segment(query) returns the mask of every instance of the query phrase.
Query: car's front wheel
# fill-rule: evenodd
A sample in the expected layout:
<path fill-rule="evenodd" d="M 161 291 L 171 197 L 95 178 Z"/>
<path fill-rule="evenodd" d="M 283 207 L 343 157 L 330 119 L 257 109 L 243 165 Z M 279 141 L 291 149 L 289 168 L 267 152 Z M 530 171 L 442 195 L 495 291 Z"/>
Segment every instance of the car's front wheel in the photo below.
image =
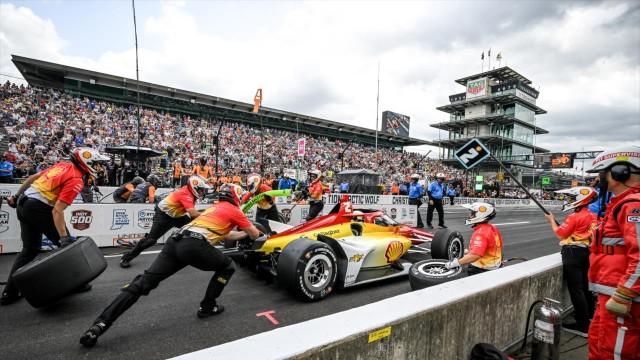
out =
<path fill-rule="evenodd" d="M 297 296 L 306 301 L 315 301 L 323 299 L 331 293 L 334 289 L 337 276 L 337 258 L 333 250 L 327 245 L 319 241 L 313 240 L 306 238 L 300 238 L 287 245 L 279 256 L 277 268 L 278 279 L 279 283 Z"/>

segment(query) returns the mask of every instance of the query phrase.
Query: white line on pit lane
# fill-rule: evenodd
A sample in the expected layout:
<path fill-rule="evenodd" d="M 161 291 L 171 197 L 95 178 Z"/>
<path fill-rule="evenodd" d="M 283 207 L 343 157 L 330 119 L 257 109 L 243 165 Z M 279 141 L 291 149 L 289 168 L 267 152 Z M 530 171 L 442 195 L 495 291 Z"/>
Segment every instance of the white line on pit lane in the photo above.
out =
<path fill-rule="evenodd" d="M 147 251 L 141 252 L 141 255 L 150 254 L 156 254 L 161 252 L 161 250 L 155 250 L 151 251 Z M 106 255 L 103 257 L 107 258 L 120 257 L 123 255 L 121 254 L 117 254 L 115 255 Z"/>
<path fill-rule="evenodd" d="M 531 223 L 528 221 L 522 221 L 518 222 L 502 223 L 492 224 L 496 226 L 511 225 L 522 224 L 526 224 Z"/>

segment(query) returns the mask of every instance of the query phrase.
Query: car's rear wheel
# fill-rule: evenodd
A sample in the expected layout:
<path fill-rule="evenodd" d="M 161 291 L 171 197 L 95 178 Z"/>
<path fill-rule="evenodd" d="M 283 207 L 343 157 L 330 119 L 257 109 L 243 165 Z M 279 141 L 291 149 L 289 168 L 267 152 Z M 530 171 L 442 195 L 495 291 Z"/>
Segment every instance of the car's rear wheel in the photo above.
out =
<path fill-rule="evenodd" d="M 409 278 L 411 289 L 416 290 L 443 283 L 464 277 L 466 275 L 461 267 L 450 269 L 445 268 L 445 263 L 449 260 L 443 259 L 430 259 L 417 262 L 412 265 L 409 272 Z"/>
<path fill-rule="evenodd" d="M 447 259 L 462 258 L 464 254 L 464 240 L 462 234 L 457 231 L 450 231 L 447 229 L 440 229 L 435 234 L 431 243 L 431 255 L 433 259 Z"/>
<path fill-rule="evenodd" d="M 279 283 L 297 296 L 306 301 L 315 301 L 323 299 L 331 293 L 334 289 L 337 276 L 337 258 L 333 250 L 327 245 L 319 241 L 311 240 L 307 238 L 300 238 L 287 245 L 279 256 L 277 268 L 278 279 Z"/>

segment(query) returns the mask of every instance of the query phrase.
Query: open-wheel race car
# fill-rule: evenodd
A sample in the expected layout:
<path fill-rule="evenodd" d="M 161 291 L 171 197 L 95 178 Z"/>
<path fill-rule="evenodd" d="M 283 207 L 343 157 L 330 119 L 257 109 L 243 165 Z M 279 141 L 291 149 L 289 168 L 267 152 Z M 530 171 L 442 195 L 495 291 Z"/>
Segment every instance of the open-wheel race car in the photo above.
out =
<path fill-rule="evenodd" d="M 408 275 L 412 264 L 430 254 L 433 258 L 450 259 L 463 257 L 464 241 L 462 235 L 457 231 L 440 230 L 434 234 L 421 229 L 398 223 L 379 210 L 363 209 L 353 209 L 351 202 L 341 202 L 330 213 L 294 227 L 288 225 L 270 221 L 270 227 L 277 233 L 251 241 L 241 241 L 236 248 L 226 248 L 225 252 L 253 269 L 274 278 L 283 286 L 302 299 L 309 301 L 321 300 L 337 289 Z M 429 242 L 431 247 L 425 247 Z"/>

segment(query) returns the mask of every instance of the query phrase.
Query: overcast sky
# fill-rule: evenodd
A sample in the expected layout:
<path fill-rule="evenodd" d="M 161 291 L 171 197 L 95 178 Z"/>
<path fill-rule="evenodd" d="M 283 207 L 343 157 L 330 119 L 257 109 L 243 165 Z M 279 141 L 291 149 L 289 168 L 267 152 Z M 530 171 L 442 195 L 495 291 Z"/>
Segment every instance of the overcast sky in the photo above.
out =
<path fill-rule="evenodd" d="M 481 72 L 480 53 L 492 48 L 492 68 L 500 51 L 503 62 L 530 79 L 541 94 L 537 103 L 549 113 L 537 117 L 537 125 L 550 130 L 550 134 L 537 137 L 537 145 L 556 151 L 600 150 L 607 147 L 640 143 L 640 1 L 575 2 L 571 1 L 510 1 L 378 1 L 374 2 L 222 1 L 174 2 L 137 1 L 136 6 L 140 52 L 140 80 L 251 103 L 257 87 L 263 88 L 265 106 L 375 129 L 377 68 L 380 61 L 380 111 L 390 110 L 411 116 L 410 136 L 431 141 L 447 134 L 428 125 L 448 120 L 448 115 L 434 108 L 448 103 L 448 95 L 465 91 L 454 79 Z M 2 1 L 0 5 L 0 74 L 19 74 L 9 58 L 14 54 L 135 78 L 133 23 L 130 1 L 50 1 Z"/>

